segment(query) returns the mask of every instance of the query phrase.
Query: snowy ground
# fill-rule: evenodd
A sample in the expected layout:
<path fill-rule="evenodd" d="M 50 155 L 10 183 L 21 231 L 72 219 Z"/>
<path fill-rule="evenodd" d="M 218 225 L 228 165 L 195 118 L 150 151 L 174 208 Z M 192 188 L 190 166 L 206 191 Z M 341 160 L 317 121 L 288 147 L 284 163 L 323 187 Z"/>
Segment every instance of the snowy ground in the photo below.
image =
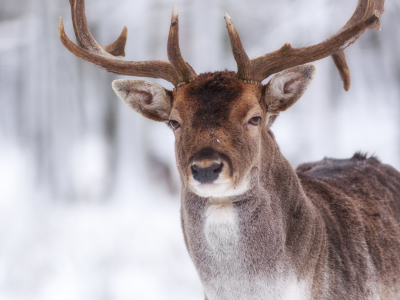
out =
<path fill-rule="evenodd" d="M 122 191 L 118 196 L 103 203 L 93 203 L 49 201 L 34 191 L 29 183 L 29 163 L 18 149 L 1 147 L 0 152 L 0 202 L 0 300 L 7 300 L 116 300 L 151 299 L 157 300 L 168 299 L 203 299 L 200 283 L 186 250 L 180 226 L 179 203 L 179 196 L 169 196 L 161 188 L 154 189 L 144 183 L 136 183 L 133 187 L 136 191 L 135 196 L 129 199 L 124 198 Z"/>
<path fill-rule="evenodd" d="M 185 248 L 179 220 L 179 203 L 177 199 L 165 199 L 156 205 L 146 197 L 141 197 L 142 205 L 132 205 L 127 202 L 121 203 L 57 205 L 47 203 L 11 206 L 0 211 L 0 300 L 89 300 L 110 299 L 117 300 L 140 299 L 203 299 L 199 280 Z"/>

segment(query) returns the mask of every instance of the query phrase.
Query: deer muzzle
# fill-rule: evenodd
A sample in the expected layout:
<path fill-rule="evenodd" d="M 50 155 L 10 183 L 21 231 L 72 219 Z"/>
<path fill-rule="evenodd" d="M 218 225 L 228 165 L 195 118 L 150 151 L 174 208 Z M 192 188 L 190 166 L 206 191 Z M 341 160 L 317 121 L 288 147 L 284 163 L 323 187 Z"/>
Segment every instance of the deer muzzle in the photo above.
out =
<path fill-rule="evenodd" d="M 194 179 L 200 182 L 201 183 L 211 183 L 215 181 L 219 176 L 219 175 L 222 171 L 223 165 L 221 162 L 216 162 L 211 165 L 211 166 L 203 168 L 196 164 L 191 165 L 191 171 Z"/>

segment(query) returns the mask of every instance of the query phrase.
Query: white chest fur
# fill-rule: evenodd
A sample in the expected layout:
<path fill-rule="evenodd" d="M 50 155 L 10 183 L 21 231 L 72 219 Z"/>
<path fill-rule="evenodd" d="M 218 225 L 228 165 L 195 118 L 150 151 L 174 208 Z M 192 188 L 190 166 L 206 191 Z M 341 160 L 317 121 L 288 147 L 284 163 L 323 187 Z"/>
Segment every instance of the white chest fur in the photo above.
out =
<path fill-rule="evenodd" d="M 246 251 L 241 245 L 240 240 L 239 213 L 232 203 L 226 202 L 211 203 L 206 209 L 204 227 L 204 233 L 207 243 L 208 252 L 212 260 L 209 267 L 211 272 L 202 278 L 204 288 L 208 299 L 211 300 L 265 300 L 269 299 L 280 300 L 303 300 L 308 299 L 307 284 L 298 282 L 295 277 L 289 276 L 285 270 L 284 266 L 277 266 L 276 274 L 267 274 L 255 276 L 250 276 L 244 263 L 243 257 Z"/>
<path fill-rule="evenodd" d="M 204 232 L 207 242 L 212 251 L 213 255 L 217 260 L 224 259 L 225 255 L 231 254 L 236 251 L 239 232 L 237 213 L 235 209 L 231 203 L 219 203 L 209 205 L 206 210 Z"/>

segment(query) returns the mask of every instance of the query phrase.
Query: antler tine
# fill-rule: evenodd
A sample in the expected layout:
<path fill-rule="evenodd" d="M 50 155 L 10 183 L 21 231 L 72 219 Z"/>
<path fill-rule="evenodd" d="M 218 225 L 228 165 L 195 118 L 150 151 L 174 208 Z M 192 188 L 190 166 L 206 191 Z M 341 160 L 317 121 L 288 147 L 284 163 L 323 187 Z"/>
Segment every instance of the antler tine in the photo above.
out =
<path fill-rule="evenodd" d="M 179 29 L 178 10 L 177 5 L 174 5 L 172 15 L 168 41 L 168 57 L 178 76 L 180 83 L 186 83 L 191 81 L 197 77 L 196 73 L 188 63 L 186 63 L 182 56 L 179 45 Z"/>
<path fill-rule="evenodd" d="M 120 35 L 116 41 L 105 47 L 96 42 L 91 33 L 88 27 L 87 20 L 85 12 L 85 4 L 84 0 L 70 0 L 72 20 L 75 33 L 78 45 L 83 48 L 94 51 L 98 52 L 102 52 L 104 50 L 114 56 L 125 56 L 125 46 L 127 38 L 127 28 L 125 27 Z"/>
<path fill-rule="evenodd" d="M 235 59 L 237 63 L 238 69 L 237 75 L 239 79 L 246 80 L 251 80 L 251 63 L 249 58 L 246 53 L 242 44 L 238 33 L 232 21 L 230 16 L 225 12 L 225 19 L 231 44 L 232 51 Z"/>
<path fill-rule="evenodd" d="M 344 50 L 352 44 L 368 29 L 375 28 L 380 29 L 380 16 L 384 10 L 384 0 L 359 0 L 357 7 L 353 15 L 343 28 L 334 35 L 322 42 L 312 46 L 300 48 L 293 48 L 287 43 L 279 50 L 251 59 L 252 73 L 252 80 L 261 81 L 273 74 L 292 67 L 322 59 L 328 56 L 332 56 L 343 81 L 345 90 L 350 89 L 350 72 L 345 59 Z"/>
<path fill-rule="evenodd" d="M 176 85 L 180 82 L 174 68 L 169 62 L 156 60 L 148 61 L 125 61 L 115 56 L 124 56 L 124 51 L 127 35 L 127 30 L 126 26 L 116 41 L 105 47 L 96 42 L 88 29 L 85 12 L 84 0 L 70 0 L 74 30 L 78 45 L 74 44 L 67 36 L 65 32 L 63 22 L 61 16 L 59 22 L 59 33 L 60 39 L 64 46 L 73 54 L 87 61 L 95 64 L 101 68 L 115 74 L 122 75 L 143 77 L 160 78 L 164 79 Z"/>
<path fill-rule="evenodd" d="M 348 67 L 344 51 L 339 51 L 338 53 L 334 54 L 331 56 L 338 70 L 343 83 L 343 87 L 346 92 L 350 89 L 351 81 L 351 77 L 349 67 Z"/>
<path fill-rule="evenodd" d="M 379 1 L 370 0 L 364 1 L 360 0 L 357 5 L 356 9 L 352 16 L 349 20 L 337 34 L 339 34 L 362 20 L 365 16 L 369 16 L 373 14 L 377 11 L 381 15 L 384 11 L 384 0 L 377 0 Z M 351 82 L 351 78 L 350 71 L 347 64 L 345 55 L 343 50 L 331 56 L 338 70 L 344 85 L 344 89 L 347 91 L 349 90 Z M 380 19 L 375 28 L 380 31 Z"/>
<path fill-rule="evenodd" d="M 117 39 L 117 40 L 107 46 L 103 47 L 105 51 L 109 53 L 114 56 L 120 56 L 125 57 L 125 47 L 127 39 L 128 30 L 126 26 L 125 25 L 120 35 Z"/>

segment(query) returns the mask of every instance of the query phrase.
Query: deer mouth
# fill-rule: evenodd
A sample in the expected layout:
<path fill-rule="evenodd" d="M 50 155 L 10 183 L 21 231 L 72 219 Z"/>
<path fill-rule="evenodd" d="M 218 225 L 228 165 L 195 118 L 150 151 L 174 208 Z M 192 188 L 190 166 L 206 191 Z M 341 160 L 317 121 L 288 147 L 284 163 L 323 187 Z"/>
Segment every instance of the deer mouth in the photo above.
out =
<path fill-rule="evenodd" d="M 188 174 L 188 184 L 192 191 L 199 196 L 204 197 L 226 197 L 240 194 L 247 190 L 247 182 L 237 185 L 234 178 L 232 162 L 229 156 L 210 147 L 204 147 L 197 152 L 189 159 Z"/>
<path fill-rule="evenodd" d="M 242 180 L 238 185 L 234 185 L 232 178 L 221 175 L 215 180 L 211 182 L 200 182 L 194 178 L 194 175 L 191 175 L 189 179 L 189 186 L 192 191 L 197 195 L 201 197 L 207 198 L 211 197 L 214 198 L 229 197 L 241 195 L 247 191 L 249 186 L 249 180 L 247 179 Z"/>

